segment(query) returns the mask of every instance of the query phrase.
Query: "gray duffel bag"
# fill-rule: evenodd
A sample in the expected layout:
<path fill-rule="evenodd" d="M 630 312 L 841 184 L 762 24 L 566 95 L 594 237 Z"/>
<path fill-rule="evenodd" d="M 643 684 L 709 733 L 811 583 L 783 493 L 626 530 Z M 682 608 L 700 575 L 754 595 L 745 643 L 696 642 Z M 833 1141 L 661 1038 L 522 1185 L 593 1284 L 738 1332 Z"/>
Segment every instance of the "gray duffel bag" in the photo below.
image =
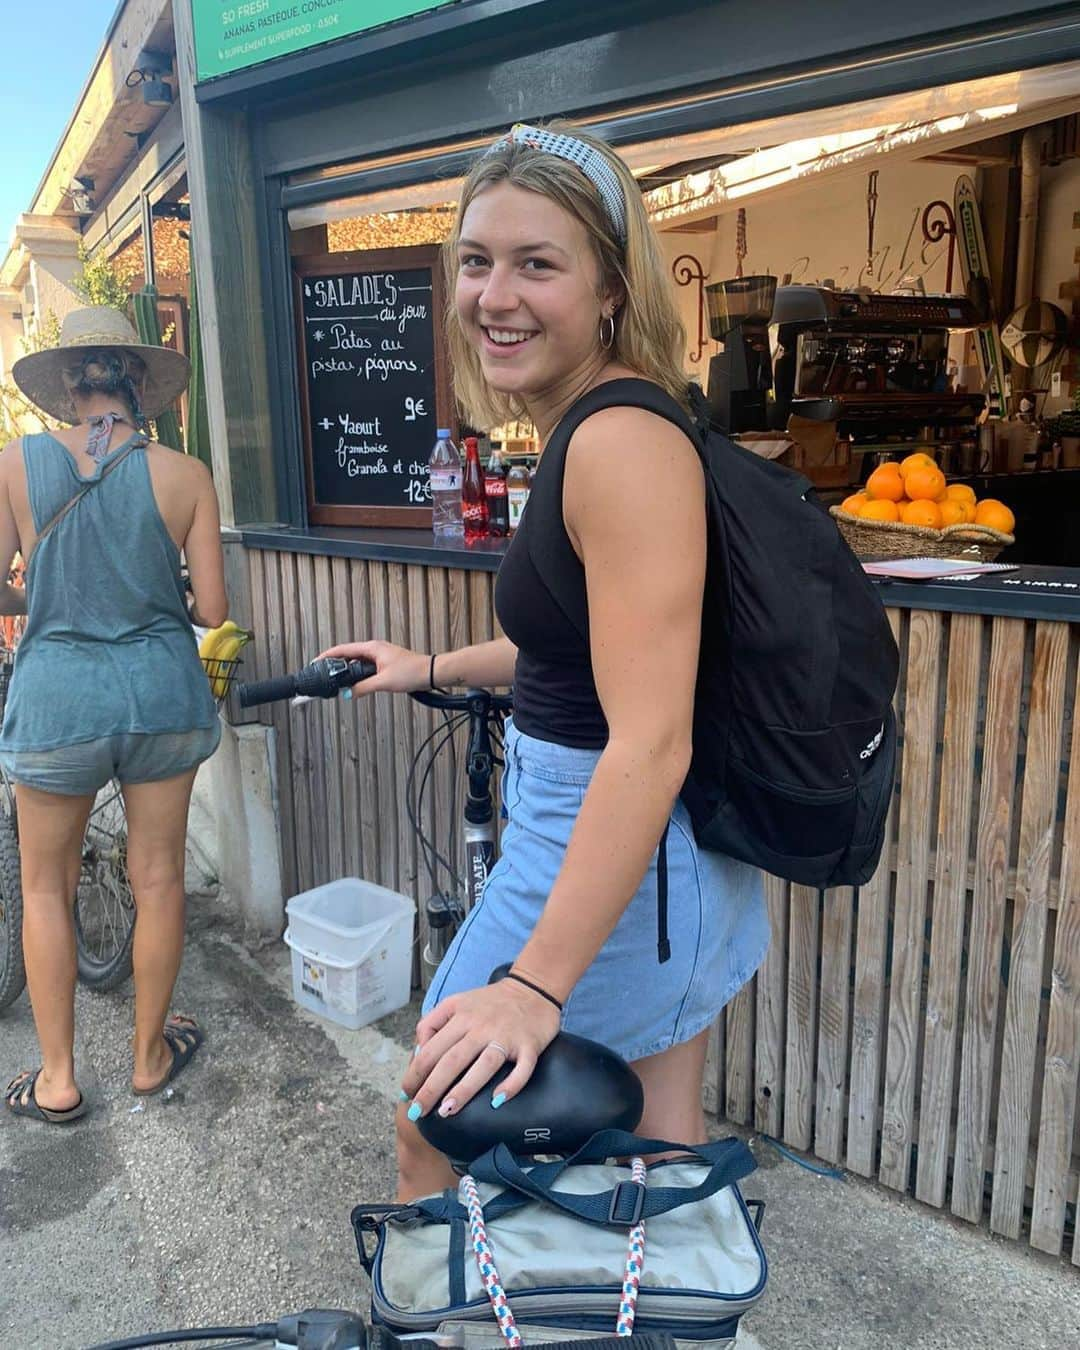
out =
<path fill-rule="evenodd" d="M 608 1130 L 597 1133 L 571 1158 L 550 1163 L 517 1158 L 503 1143 L 475 1161 L 470 1170 L 480 1198 L 487 1235 L 506 1297 L 519 1327 L 552 1329 L 552 1342 L 573 1331 L 612 1336 L 622 1304 L 629 1229 L 644 1220 L 645 1245 L 634 1331 L 665 1332 L 681 1341 L 721 1341 L 734 1337 L 740 1317 L 762 1298 L 767 1280 L 766 1255 L 737 1183 L 757 1166 L 746 1144 L 734 1138 L 693 1147 Z M 404 1206 L 357 1206 L 351 1215 L 359 1253 L 372 1284 L 372 1323 L 396 1334 L 432 1332 L 447 1325 L 497 1324 L 477 1267 L 467 1211 L 454 1189 Z M 649 1165 L 644 1187 L 632 1181 L 630 1165 L 608 1160 L 676 1151 L 682 1156 Z"/>

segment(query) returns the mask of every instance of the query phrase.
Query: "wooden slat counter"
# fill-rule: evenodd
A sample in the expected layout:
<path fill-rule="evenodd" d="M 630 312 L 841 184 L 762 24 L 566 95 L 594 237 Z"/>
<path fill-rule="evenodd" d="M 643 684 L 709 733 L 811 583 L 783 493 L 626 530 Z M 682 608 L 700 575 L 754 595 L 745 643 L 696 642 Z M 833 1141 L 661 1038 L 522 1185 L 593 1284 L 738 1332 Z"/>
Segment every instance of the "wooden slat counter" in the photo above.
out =
<path fill-rule="evenodd" d="M 1080 1263 L 1076 1224 L 1080 1167 L 1080 767 L 1072 768 L 1080 638 L 1080 572 L 1027 568 L 978 581 L 888 586 L 882 592 L 903 658 L 896 704 L 902 741 L 886 851 L 877 875 L 860 891 L 817 892 L 769 880 L 773 941 L 759 975 L 730 1003 L 714 1031 L 707 1096 L 718 1113 L 977 1223 Z M 256 641 L 246 672 L 257 678 L 293 669 L 331 642 L 373 633 L 422 649 L 446 649 L 493 636 L 492 584 L 502 547 L 434 549 L 425 535 L 405 531 L 287 530 L 244 530 Z M 376 698 L 269 711 L 277 736 L 282 863 L 288 894 L 349 872 L 425 899 L 430 889 L 403 804 L 406 778 L 415 748 L 434 728 L 432 714 L 404 699 Z M 424 807 L 425 828 L 461 857 L 450 767 L 443 759 Z"/>

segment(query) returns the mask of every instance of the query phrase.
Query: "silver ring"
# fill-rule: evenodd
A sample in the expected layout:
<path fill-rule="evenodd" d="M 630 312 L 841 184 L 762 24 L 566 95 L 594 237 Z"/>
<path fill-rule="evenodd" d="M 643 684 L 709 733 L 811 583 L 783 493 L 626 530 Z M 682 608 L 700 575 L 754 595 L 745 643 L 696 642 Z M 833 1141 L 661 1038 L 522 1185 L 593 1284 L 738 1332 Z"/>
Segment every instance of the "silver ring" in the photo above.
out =
<path fill-rule="evenodd" d="M 486 1048 L 492 1048 L 497 1050 L 502 1054 L 504 1058 L 509 1059 L 510 1055 L 509 1051 L 499 1043 L 495 1041 L 490 1041 Z"/>

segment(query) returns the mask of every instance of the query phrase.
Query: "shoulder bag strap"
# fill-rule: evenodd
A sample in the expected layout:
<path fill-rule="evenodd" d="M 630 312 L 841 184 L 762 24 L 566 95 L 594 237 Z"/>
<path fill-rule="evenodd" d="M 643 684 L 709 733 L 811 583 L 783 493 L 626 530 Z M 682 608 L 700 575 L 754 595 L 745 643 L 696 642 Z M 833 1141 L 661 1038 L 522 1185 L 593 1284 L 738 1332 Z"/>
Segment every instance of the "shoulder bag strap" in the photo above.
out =
<path fill-rule="evenodd" d="M 103 468 L 99 476 L 87 483 L 62 506 L 38 533 L 26 561 L 27 569 L 41 543 L 90 491 L 99 484 L 134 450 L 145 447 L 148 443 L 144 437 L 134 441 L 123 450 Z"/>
<path fill-rule="evenodd" d="M 572 1158 L 557 1164 L 540 1165 L 527 1172 L 507 1147 L 500 1145 L 470 1169 L 475 1178 L 500 1183 L 521 1197 L 528 1197 L 598 1226 L 628 1227 L 641 1218 L 648 1218 L 709 1197 L 750 1174 L 757 1168 L 752 1153 L 742 1141 L 734 1138 L 689 1148 L 669 1141 L 646 1140 L 620 1131 L 602 1131 Z M 668 1152 L 676 1149 L 709 1166 L 708 1170 L 697 1186 L 650 1186 L 643 1193 L 628 1180 L 607 1191 L 588 1194 L 575 1194 L 554 1188 L 555 1179 L 568 1167 L 578 1163 L 602 1161 L 608 1157 L 643 1153 Z M 521 1202 L 505 1192 L 485 1204 L 485 1215 L 491 1217 L 518 1206 Z"/>
<path fill-rule="evenodd" d="M 573 434 L 586 419 L 604 409 L 612 407 L 638 407 L 662 417 L 677 425 L 701 453 L 701 429 L 666 391 L 650 381 L 637 378 L 621 378 L 601 383 L 587 392 L 568 409 L 553 432 L 541 455 L 530 497 L 537 496 L 546 504 L 545 517 L 561 521 L 565 460 Z M 568 584 L 567 577 L 581 576 L 583 570 L 564 529 L 527 530 L 528 553 L 539 576 L 580 637 L 588 639 L 588 621 L 583 586 Z"/>

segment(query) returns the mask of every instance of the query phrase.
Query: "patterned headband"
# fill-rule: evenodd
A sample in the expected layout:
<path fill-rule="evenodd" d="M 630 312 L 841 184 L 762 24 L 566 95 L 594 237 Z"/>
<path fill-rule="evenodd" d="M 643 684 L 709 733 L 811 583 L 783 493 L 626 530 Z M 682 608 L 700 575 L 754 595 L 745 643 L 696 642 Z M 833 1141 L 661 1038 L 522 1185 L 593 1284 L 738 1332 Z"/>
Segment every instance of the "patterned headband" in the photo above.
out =
<path fill-rule="evenodd" d="M 486 149 L 484 157 L 498 151 L 508 142 L 526 145 L 557 156 L 575 165 L 595 186 L 618 238 L 625 246 L 626 240 L 626 209 L 622 186 L 614 169 L 600 152 L 573 136 L 555 133 L 525 124 L 518 123 L 507 133 Z"/>

